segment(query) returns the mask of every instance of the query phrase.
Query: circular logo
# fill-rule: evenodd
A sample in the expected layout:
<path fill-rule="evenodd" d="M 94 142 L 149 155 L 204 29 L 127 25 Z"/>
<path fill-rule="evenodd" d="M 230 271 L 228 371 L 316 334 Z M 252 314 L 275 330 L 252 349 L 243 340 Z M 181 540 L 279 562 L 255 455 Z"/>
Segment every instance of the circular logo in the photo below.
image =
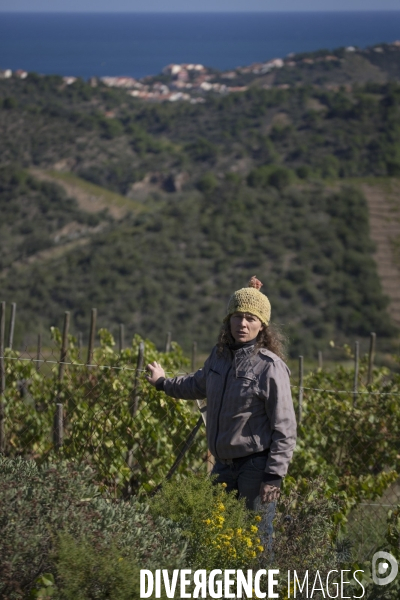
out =
<path fill-rule="evenodd" d="M 383 585 L 387 585 L 393 581 L 396 577 L 398 573 L 398 564 L 396 559 L 389 553 L 382 551 L 378 551 L 380 552 L 375 553 L 372 560 L 372 577 L 375 584 L 383 586 Z"/>

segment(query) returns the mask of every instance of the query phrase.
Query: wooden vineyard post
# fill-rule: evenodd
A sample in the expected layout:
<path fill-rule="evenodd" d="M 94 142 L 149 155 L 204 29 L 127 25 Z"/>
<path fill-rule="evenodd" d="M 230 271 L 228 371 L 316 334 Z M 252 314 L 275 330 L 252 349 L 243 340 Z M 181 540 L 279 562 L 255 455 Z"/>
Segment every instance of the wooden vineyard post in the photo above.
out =
<path fill-rule="evenodd" d="M 138 410 L 140 397 L 139 391 L 140 385 L 139 378 L 141 373 L 143 369 L 144 359 L 144 342 L 140 342 L 139 345 L 137 363 L 135 374 L 135 378 L 129 407 L 130 413 L 134 418 L 136 415 Z M 134 458 L 133 449 L 128 447 L 126 458 L 127 466 L 132 470 L 134 462 Z M 127 489 L 128 494 L 132 494 L 132 489 L 130 484 L 128 484 Z"/>
<path fill-rule="evenodd" d="M 137 364 L 135 375 L 134 390 L 133 388 L 132 401 L 130 405 L 131 416 L 135 417 L 138 410 L 139 400 L 140 399 L 139 392 L 139 380 L 140 374 L 143 369 L 144 359 L 144 342 L 140 342 L 139 346 Z"/>
<path fill-rule="evenodd" d="M 56 403 L 56 410 L 54 415 L 53 428 L 53 440 L 54 446 L 57 451 L 62 447 L 64 434 L 63 429 L 63 404 L 59 402 L 61 391 L 61 386 L 65 371 L 66 362 L 68 354 L 68 337 L 70 321 L 70 314 L 67 310 L 64 315 L 64 320 L 62 338 L 58 379 L 59 379 L 58 385 L 59 385 Z"/>
<path fill-rule="evenodd" d="M 42 338 L 40 332 L 37 337 L 37 343 L 36 362 L 36 371 L 39 372 L 40 370 L 41 353 L 42 345 Z"/>
<path fill-rule="evenodd" d="M 353 406 L 355 406 L 357 401 L 358 386 L 359 366 L 359 342 L 357 341 L 355 342 L 354 359 L 354 373 L 353 394 Z"/>
<path fill-rule="evenodd" d="M 54 417 L 54 445 L 57 451 L 62 447 L 63 443 L 64 434 L 63 427 L 63 403 L 56 403 L 56 411 Z"/>
<path fill-rule="evenodd" d="M 318 366 L 319 370 L 322 370 L 323 368 L 323 356 L 322 351 L 318 351 Z"/>
<path fill-rule="evenodd" d="M 16 311 L 16 303 L 12 303 L 11 306 L 10 324 L 9 329 L 8 346 L 7 346 L 11 351 L 13 346 L 14 332 L 15 327 Z"/>
<path fill-rule="evenodd" d="M 59 381 L 61 384 L 65 370 L 65 364 L 67 356 L 68 350 L 68 336 L 70 320 L 70 315 L 69 311 L 66 311 L 64 317 L 62 340 L 59 369 Z"/>
<path fill-rule="evenodd" d="M 91 365 L 93 360 L 94 345 L 95 341 L 95 336 L 97 316 L 97 309 L 92 307 L 91 314 L 90 330 L 89 339 L 87 359 L 87 365 Z"/>
<path fill-rule="evenodd" d="M 196 368 L 197 350 L 197 342 L 193 342 L 192 348 L 191 367 L 191 371 L 194 372 L 195 372 Z"/>
<path fill-rule="evenodd" d="M 300 424 L 302 419 L 303 399 L 303 387 L 304 367 L 303 356 L 299 355 L 299 377 L 298 400 L 298 424 Z"/>
<path fill-rule="evenodd" d="M 4 398 L 6 382 L 5 381 L 5 363 L 4 359 L 5 341 L 5 321 L 6 303 L 1 301 L 0 308 L 0 453 L 4 453 L 5 449 L 5 409 Z"/>
<path fill-rule="evenodd" d="M 367 385 L 372 385 L 373 381 L 373 372 L 375 355 L 376 341 L 376 333 L 372 332 L 371 331 L 370 338 L 370 342 L 368 362 L 368 368 Z"/>
<path fill-rule="evenodd" d="M 167 332 L 166 338 L 165 353 L 169 353 L 171 350 L 171 332 Z"/>
<path fill-rule="evenodd" d="M 121 324 L 119 326 L 119 352 L 121 356 L 121 354 L 123 350 L 125 345 L 124 337 L 124 326 L 125 325 Z"/>
<path fill-rule="evenodd" d="M 83 336 L 82 332 L 78 332 L 78 357 L 80 361 L 81 359 L 82 352 L 83 346 Z"/>

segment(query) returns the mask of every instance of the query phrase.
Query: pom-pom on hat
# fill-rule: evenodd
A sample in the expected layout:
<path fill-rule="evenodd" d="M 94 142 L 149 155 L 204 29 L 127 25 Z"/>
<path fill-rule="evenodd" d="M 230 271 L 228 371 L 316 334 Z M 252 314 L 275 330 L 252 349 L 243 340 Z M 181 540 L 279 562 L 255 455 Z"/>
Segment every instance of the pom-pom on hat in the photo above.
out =
<path fill-rule="evenodd" d="M 263 284 L 254 275 L 248 283 L 248 287 L 237 290 L 231 297 L 228 304 L 225 320 L 228 320 L 231 315 L 236 312 L 250 313 L 258 317 L 263 324 L 268 325 L 270 320 L 271 312 L 271 306 L 267 297 L 260 290 Z"/>

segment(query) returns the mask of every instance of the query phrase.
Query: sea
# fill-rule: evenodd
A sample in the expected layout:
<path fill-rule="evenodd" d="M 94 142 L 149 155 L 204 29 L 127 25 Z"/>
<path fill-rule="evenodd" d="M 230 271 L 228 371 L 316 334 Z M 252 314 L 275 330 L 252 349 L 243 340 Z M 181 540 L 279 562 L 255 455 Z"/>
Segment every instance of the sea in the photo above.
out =
<path fill-rule="evenodd" d="M 295 53 L 350 46 L 364 47 L 400 39 L 400 15 L 400 11 L 373 12 L 197 13 L 95 13 L 0 13 L 0 69 L 21 69 L 42 74 L 55 74 L 88 78 L 92 76 L 131 76 L 136 78 L 159 74 L 164 66 L 171 63 L 199 63 L 222 71 Z"/>

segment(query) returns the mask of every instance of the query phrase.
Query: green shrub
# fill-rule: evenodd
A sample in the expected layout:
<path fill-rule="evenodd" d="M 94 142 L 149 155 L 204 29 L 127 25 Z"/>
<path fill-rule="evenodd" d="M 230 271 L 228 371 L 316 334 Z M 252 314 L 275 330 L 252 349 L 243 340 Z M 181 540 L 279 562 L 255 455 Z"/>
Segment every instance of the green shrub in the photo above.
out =
<path fill-rule="evenodd" d="M 389 176 L 398 177 L 400 176 L 400 161 L 387 161 L 387 171 Z"/>
<path fill-rule="evenodd" d="M 292 170 L 282 166 L 265 165 L 252 170 L 247 177 L 247 182 L 250 187 L 264 187 L 271 186 L 277 188 L 280 192 L 294 181 L 294 174 Z"/>
<path fill-rule="evenodd" d="M 247 182 L 250 187 L 266 187 L 268 184 L 268 180 L 271 170 L 271 165 L 265 165 L 251 170 L 247 177 Z"/>
<path fill-rule="evenodd" d="M 103 544 L 94 545 L 92 541 L 85 539 L 77 541 L 70 535 L 64 534 L 59 537 L 57 544 L 57 590 L 55 597 L 60 600 L 96 600 L 100 598 L 110 600 L 131 600 L 140 598 L 140 566 L 134 551 L 121 552 L 116 545 L 107 546 Z"/>
<path fill-rule="evenodd" d="M 234 493 L 225 494 L 223 485 L 213 485 L 211 479 L 202 476 L 190 475 L 186 478 L 166 483 L 149 505 L 152 515 L 170 519 L 179 525 L 188 544 L 188 562 L 193 569 L 209 569 L 220 568 L 241 569 L 250 565 L 263 549 L 258 534 L 258 525 L 259 517 L 247 510 L 243 500 L 237 500 Z"/>
<path fill-rule="evenodd" d="M 15 98 L 11 97 L 5 97 L 2 103 L 3 104 L 3 108 L 8 110 L 15 109 L 17 106 L 17 102 Z"/>
<path fill-rule="evenodd" d="M 127 564 L 120 569 L 134 579 L 137 567 L 155 569 L 161 565 L 165 568 L 180 568 L 185 562 L 185 542 L 176 526 L 162 518 L 151 518 L 146 505 L 141 505 L 135 502 L 113 502 L 102 497 L 97 486 L 93 483 L 93 471 L 81 464 L 69 464 L 61 462 L 38 468 L 34 462 L 19 458 L 12 460 L 0 457 L 0 597 L 14 600 L 25 598 L 31 589 L 41 585 L 40 578 L 48 579 L 53 576 L 56 588 L 71 590 L 80 577 L 90 591 L 88 598 L 108 598 L 107 594 L 95 596 L 96 582 L 95 564 L 110 564 L 109 575 L 104 574 L 103 583 L 109 585 L 119 574 L 118 559 L 122 557 Z M 70 581 L 67 570 L 72 568 L 71 558 L 76 549 L 76 578 Z M 90 544 L 92 552 L 86 551 Z"/>
<path fill-rule="evenodd" d="M 204 162 L 208 161 L 214 163 L 216 160 L 219 153 L 219 148 L 214 144 L 207 139 L 200 136 L 194 143 L 188 144 L 186 148 L 189 154 L 194 161 Z"/>
<path fill-rule="evenodd" d="M 267 547 L 258 560 L 259 568 L 267 568 L 273 564 L 275 568 L 279 568 L 281 575 L 279 582 L 282 596 L 287 589 L 286 572 L 296 570 L 299 577 L 302 581 L 307 570 L 309 574 L 309 580 L 313 581 L 317 570 L 324 581 L 328 572 L 333 569 L 337 569 L 341 558 L 338 554 L 336 544 L 338 529 L 334 518 L 340 507 L 339 497 L 334 495 L 322 478 L 307 480 L 301 478 L 296 482 L 288 476 L 285 480 L 281 496 L 278 504 L 274 521 L 274 533 L 273 556 L 269 555 Z M 300 594 L 300 598 L 307 597 Z M 346 559 L 350 558 L 349 554 Z"/>
<path fill-rule="evenodd" d="M 340 165 L 339 161 L 336 156 L 330 155 L 326 155 L 323 159 L 321 163 L 321 174 L 323 178 L 337 178 Z"/>
<path fill-rule="evenodd" d="M 293 173 L 290 169 L 283 167 L 278 167 L 273 170 L 270 174 L 268 178 L 268 184 L 276 188 L 281 191 L 293 182 L 294 177 Z"/>
<path fill-rule="evenodd" d="M 229 172 L 225 174 L 225 181 L 230 184 L 234 186 L 239 186 L 242 182 L 242 177 L 239 173 L 233 172 Z"/>
<path fill-rule="evenodd" d="M 309 178 L 311 174 L 311 170 L 308 166 L 304 165 L 302 165 L 296 169 L 296 175 L 301 179 L 307 179 Z"/>
<path fill-rule="evenodd" d="M 218 183 L 217 179 L 213 173 L 205 173 L 200 179 L 197 184 L 197 188 L 201 191 L 205 193 L 209 193 L 211 192 L 217 187 Z"/>

